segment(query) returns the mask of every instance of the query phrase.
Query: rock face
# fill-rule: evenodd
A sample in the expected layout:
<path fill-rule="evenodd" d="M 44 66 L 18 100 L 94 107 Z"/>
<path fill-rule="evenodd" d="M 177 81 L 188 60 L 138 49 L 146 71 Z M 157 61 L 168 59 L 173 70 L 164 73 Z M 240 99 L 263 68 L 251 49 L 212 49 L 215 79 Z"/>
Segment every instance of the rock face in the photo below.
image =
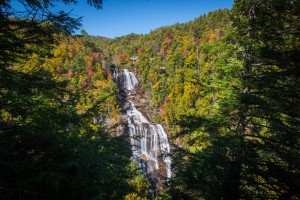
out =
<path fill-rule="evenodd" d="M 124 109 L 123 116 L 125 123 L 124 134 L 126 134 L 132 147 L 132 159 L 138 162 L 139 165 L 145 174 L 150 178 L 157 181 L 161 176 L 168 178 L 172 177 L 171 176 L 171 168 L 170 147 L 167 136 L 163 128 L 160 124 L 150 122 L 148 115 L 143 115 L 135 106 L 134 100 L 139 104 L 143 104 L 145 100 L 139 99 L 137 102 L 136 92 L 138 81 L 134 73 L 130 72 L 125 69 L 119 69 L 113 71 L 113 76 L 119 87 L 123 92 L 124 101 L 123 108 Z"/>

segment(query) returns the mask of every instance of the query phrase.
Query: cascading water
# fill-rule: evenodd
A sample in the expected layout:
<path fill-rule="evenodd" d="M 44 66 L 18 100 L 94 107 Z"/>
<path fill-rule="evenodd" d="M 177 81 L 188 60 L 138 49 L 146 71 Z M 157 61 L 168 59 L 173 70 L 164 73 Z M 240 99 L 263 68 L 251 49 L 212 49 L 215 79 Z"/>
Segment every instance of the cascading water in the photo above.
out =
<path fill-rule="evenodd" d="M 169 155 L 170 153 L 170 147 L 167 136 L 162 126 L 163 125 L 151 123 L 143 116 L 141 112 L 137 110 L 133 102 L 127 100 L 129 107 L 126 112 L 127 123 L 129 139 L 131 146 L 132 146 L 133 160 L 137 161 L 144 172 L 148 174 L 165 169 L 165 174 L 169 179 L 171 176 L 171 159 Z M 117 83 L 119 87 L 127 92 L 127 94 L 132 95 L 132 92 L 135 88 L 138 83 L 138 81 L 134 74 L 125 69 L 121 70 L 114 70 L 113 74 L 114 78 Z"/>
<path fill-rule="evenodd" d="M 130 94 L 134 89 L 138 82 L 138 81 L 135 75 L 131 72 L 130 73 L 127 69 L 124 69 L 120 70 L 114 70 L 113 72 L 113 76 L 118 85 L 118 87 L 123 89 L 127 91 Z"/>

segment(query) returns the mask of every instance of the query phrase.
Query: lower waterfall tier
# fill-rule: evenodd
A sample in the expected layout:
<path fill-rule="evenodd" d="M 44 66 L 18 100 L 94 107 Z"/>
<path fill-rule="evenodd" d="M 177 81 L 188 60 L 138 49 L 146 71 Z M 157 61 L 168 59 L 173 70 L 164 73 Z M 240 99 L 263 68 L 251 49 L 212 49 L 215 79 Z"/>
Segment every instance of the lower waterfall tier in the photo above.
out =
<path fill-rule="evenodd" d="M 166 175 L 169 179 L 171 176 L 171 159 L 169 155 L 170 151 L 170 147 L 167 136 L 163 128 L 160 124 L 152 124 L 146 119 L 143 116 L 134 106 L 134 105 L 131 101 L 131 108 L 127 112 L 128 117 L 127 121 L 130 143 L 132 146 L 132 150 L 135 157 L 143 160 L 147 162 L 147 172 L 152 172 L 162 167 L 166 170 Z"/>

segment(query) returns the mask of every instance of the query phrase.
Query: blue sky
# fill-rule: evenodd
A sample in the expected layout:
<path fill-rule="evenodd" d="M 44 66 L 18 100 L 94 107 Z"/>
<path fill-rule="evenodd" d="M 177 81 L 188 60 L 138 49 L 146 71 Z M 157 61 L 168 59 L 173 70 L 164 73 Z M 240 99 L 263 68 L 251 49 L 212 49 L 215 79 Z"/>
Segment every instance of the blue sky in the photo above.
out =
<path fill-rule="evenodd" d="M 221 8 L 227 8 L 231 9 L 233 4 L 233 0 L 104 0 L 103 9 L 98 10 L 88 5 L 86 0 L 79 0 L 77 5 L 70 5 L 61 7 L 66 11 L 73 10 L 72 13 L 77 16 L 83 16 L 83 29 L 91 35 L 97 35 L 112 38 L 125 35 L 130 33 L 145 34 L 149 33 L 150 31 L 160 27 L 189 21 L 205 13 Z"/>
<path fill-rule="evenodd" d="M 88 5 L 86 0 L 78 0 L 77 4 L 66 5 L 59 3 L 55 9 L 56 10 L 63 10 L 67 12 L 72 11 L 71 14 L 77 17 L 83 17 L 82 24 L 82 28 L 90 34 L 112 38 L 129 34 L 129 33 L 146 34 L 153 30 L 160 27 L 174 24 L 178 22 L 181 23 L 189 21 L 211 11 L 222 8 L 227 8 L 231 9 L 234 0 L 104 0 L 103 9 L 98 10 Z M 20 5 L 16 4 L 17 0 L 13 0 L 13 7 L 20 10 Z M 78 34 L 81 31 L 77 31 Z"/>

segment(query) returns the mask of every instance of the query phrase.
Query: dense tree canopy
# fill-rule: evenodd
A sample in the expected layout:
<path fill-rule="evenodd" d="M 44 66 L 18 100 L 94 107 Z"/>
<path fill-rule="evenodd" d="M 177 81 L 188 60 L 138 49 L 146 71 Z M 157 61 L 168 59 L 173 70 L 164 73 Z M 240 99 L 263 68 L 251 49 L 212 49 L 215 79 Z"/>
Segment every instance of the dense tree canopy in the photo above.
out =
<path fill-rule="evenodd" d="M 48 1 L 31 0 L 19 1 L 13 2 L 9 0 L 0 1 L 0 20 L 1 18 L 0 27 L 0 59 L 1 65 L 8 61 L 13 61 L 18 58 L 30 54 L 30 52 L 35 50 L 28 47 L 28 45 L 39 44 L 39 48 L 44 48 L 55 41 L 55 34 L 59 34 L 61 32 L 73 33 L 74 29 L 79 29 L 81 18 L 73 18 L 70 13 L 63 11 L 58 11 L 54 9 L 57 3 L 60 2 L 67 4 L 76 3 L 76 0 L 66 0 L 58 1 L 46 0 Z M 88 0 L 89 4 L 99 9 L 102 7 L 102 0 Z M 19 10 L 16 10 L 11 3 L 19 3 L 23 8 Z"/>
<path fill-rule="evenodd" d="M 117 105 L 117 98 L 118 90 L 109 72 L 102 69 L 98 53 L 94 51 L 95 44 L 84 37 L 72 37 L 68 34 L 79 26 L 79 19 L 70 18 L 69 13 L 60 12 L 56 13 L 51 10 L 57 1 L 20 1 L 24 7 L 24 11 L 16 11 L 11 5 L 11 1 L 1 1 L 0 6 L 1 11 L 0 34 L 0 141 L 0 199 L 121 199 L 130 194 L 145 198 L 151 194 L 149 181 L 142 176 L 134 163 L 130 163 L 131 151 L 124 137 L 113 137 L 104 126 L 106 118 L 117 120 L 119 109 Z M 94 7 L 101 8 L 102 1 L 87 1 Z M 63 3 L 76 3 L 72 1 L 63 1 Z"/>
<path fill-rule="evenodd" d="M 249 1 L 236 1 L 230 14 L 228 10 L 217 10 L 188 23 L 159 28 L 144 36 L 132 35 L 115 39 L 103 45 L 102 49 L 107 49 L 107 60 L 119 51 L 130 56 L 138 55 L 138 61 L 130 67 L 141 74 L 141 79 L 151 96 L 153 106 L 158 110 L 156 118 L 167 124 L 169 135 L 178 149 L 174 149 L 174 176 L 170 181 L 170 194 L 176 199 L 247 199 L 251 198 L 266 199 L 299 199 L 299 86 L 299 9 L 299 1 L 268 1 L 253 0 Z"/>
<path fill-rule="evenodd" d="M 64 12 L 55 13 L 52 9 L 57 1 L 21 1 L 27 9 L 16 13 L 9 0 L 0 2 L 0 109 L 0 199 L 215 199 L 300 199 L 299 151 L 300 109 L 299 94 L 300 60 L 299 0 L 240 0 L 235 2 L 231 11 L 226 9 L 214 11 L 186 23 L 159 28 L 145 35 L 131 34 L 113 39 L 93 36 L 82 30 L 82 36 L 69 36 L 73 29 L 79 26 L 80 19 L 74 19 Z M 154 119 L 164 124 L 173 147 L 173 177 L 166 182 L 166 191 L 154 195 L 149 182 L 141 173 L 136 164 L 130 162 L 130 148 L 124 137 L 117 137 L 105 127 L 107 117 L 112 125 L 119 124 L 118 90 L 110 72 L 110 66 L 130 69 L 138 74 L 153 111 Z M 87 2 L 98 9 L 103 5 L 101 0 Z M 67 0 L 62 3 L 75 3 L 75 0 Z"/>

